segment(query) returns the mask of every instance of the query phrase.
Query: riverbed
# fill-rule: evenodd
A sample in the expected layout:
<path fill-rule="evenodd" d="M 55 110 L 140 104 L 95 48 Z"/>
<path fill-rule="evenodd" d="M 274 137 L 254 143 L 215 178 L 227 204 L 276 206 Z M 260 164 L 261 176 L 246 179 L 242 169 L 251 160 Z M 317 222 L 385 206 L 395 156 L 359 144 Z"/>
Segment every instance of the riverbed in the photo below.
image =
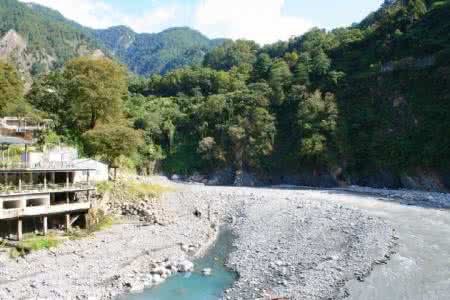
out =
<path fill-rule="evenodd" d="M 0 299 L 21 299 L 25 298 L 58 299 L 80 298 L 115 299 L 118 295 L 130 292 L 130 288 L 148 273 L 150 262 L 187 258 L 204 253 L 220 224 L 228 224 L 236 237 L 226 266 L 239 273 L 239 277 L 230 288 L 221 279 L 215 297 L 225 288 L 227 299 L 263 299 L 271 297 L 284 297 L 295 299 L 340 298 L 348 295 L 352 299 L 449 299 L 450 248 L 448 234 L 450 227 L 449 211 L 441 203 L 450 203 L 449 194 L 436 195 L 428 193 L 413 194 L 406 192 L 395 198 L 376 190 L 365 193 L 348 190 L 292 189 L 270 188 L 266 189 L 177 185 L 175 192 L 165 194 L 161 203 L 174 217 L 174 221 L 165 226 L 138 224 L 120 224 L 89 239 L 71 241 L 54 250 L 37 252 L 15 261 L 0 255 Z M 182 274 L 171 277 L 162 284 L 144 292 L 168 300 L 163 291 L 174 291 L 175 282 L 185 282 Z M 193 289 L 206 279 L 198 273 L 193 276 Z M 185 253 L 180 245 L 192 245 L 193 253 Z M 435 206 L 426 203 L 434 203 L 433 199 L 439 200 Z"/>

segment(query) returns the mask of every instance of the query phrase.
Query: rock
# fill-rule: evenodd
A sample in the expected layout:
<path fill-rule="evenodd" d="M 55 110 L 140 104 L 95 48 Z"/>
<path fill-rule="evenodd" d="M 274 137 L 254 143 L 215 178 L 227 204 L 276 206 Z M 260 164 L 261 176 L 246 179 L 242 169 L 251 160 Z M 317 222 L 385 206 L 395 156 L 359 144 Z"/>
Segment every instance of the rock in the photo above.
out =
<path fill-rule="evenodd" d="M 200 218 L 201 218 L 202 214 L 198 209 L 195 209 L 194 213 L 193 213 L 195 217 Z"/>
<path fill-rule="evenodd" d="M 143 292 L 143 291 L 145 287 L 144 283 L 138 282 L 134 282 L 136 283 L 131 284 L 131 286 L 129 290 L 130 293 L 139 293 Z"/>
<path fill-rule="evenodd" d="M 152 283 L 156 285 L 161 283 L 165 280 L 158 274 L 153 274 L 152 277 Z"/>
<path fill-rule="evenodd" d="M 212 272 L 212 269 L 210 268 L 205 268 L 202 270 L 202 274 L 205 276 L 210 276 Z"/>
<path fill-rule="evenodd" d="M 192 272 L 194 269 L 194 264 L 191 262 L 187 260 L 183 260 L 185 261 L 180 262 L 177 264 L 177 268 L 179 272 Z"/>
<path fill-rule="evenodd" d="M 181 180 L 181 176 L 177 175 L 178 174 L 174 174 L 171 176 L 171 180 L 177 181 Z"/>

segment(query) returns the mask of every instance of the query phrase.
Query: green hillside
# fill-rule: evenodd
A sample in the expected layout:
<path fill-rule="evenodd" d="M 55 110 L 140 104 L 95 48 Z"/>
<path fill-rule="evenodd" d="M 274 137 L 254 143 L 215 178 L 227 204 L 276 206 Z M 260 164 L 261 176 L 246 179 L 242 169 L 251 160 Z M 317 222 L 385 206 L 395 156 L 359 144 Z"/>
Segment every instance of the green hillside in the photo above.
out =
<path fill-rule="evenodd" d="M 95 35 L 98 40 L 124 63 L 128 65 L 130 70 L 141 75 L 146 75 L 156 73 L 164 74 L 171 70 L 188 65 L 200 65 L 206 52 L 207 52 L 220 42 L 216 40 L 211 41 L 199 32 L 188 28 L 172 28 L 156 34 L 137 34 L 127 27 L 119 26 L 103 30 L 99 30 L 95 31 Z"/>
<path fill-rule="evenodd" d="M 35 58 L 28 63 L 35 64 L 34 68 L 39 68 L 39 64 L 45 65 L 49 64 L 54 67 L 59 67 L 68 59 L 85 53 L 98 47 L 97 43 L 89 37 L 88 33 L 74 23 L 69 21 L 57 12 L 38 5 L 21 3 L 15 0 L 2 0 L 0 4 L 0 37 L 4 35 L 11 30 L 15 31 L 27 41 L 27 54 L 32 54 Z"/>
<path fill-rule="evenodd" d="M 68 59 L 82 55 L 87 55 L 98 49 L 108 56 L 114 56 L 121 62 L 127 65 L 130 70 L 140 75 L 146 75 L 156 73 L 165 73 L 173 69 L 189 65 L 200 65 L 206 52 L 222 42 L 222 40 L 211 40 L 195 30 L 187 28 L 173 28 L 156 34 L 138 34 L 124 26 L 118 26 L 102 30 L 88 28 L 66 18 L 58 12 L 49 8 L 35 4 L 18 2 L 17 0 L 1 0 L 0 5 L 0 39 L 13 29 L 27 44 L 26 50 L 20 53 L 8 53 L 7 58 L 14 61 L 22 72 L 34 75 L 46 70 L 61 67 Z"/>

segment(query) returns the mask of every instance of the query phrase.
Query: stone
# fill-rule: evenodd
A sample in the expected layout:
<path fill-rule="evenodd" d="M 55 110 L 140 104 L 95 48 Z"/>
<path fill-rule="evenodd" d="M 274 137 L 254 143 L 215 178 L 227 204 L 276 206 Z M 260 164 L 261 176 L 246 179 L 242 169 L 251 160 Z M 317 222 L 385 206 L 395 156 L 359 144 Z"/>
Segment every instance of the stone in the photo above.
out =
<path fill-rule="evenodd" d="M 183 260 L 185 261 L 180 262 L 177 264 L 177 268 L 179 271 L 180 272 L 192 272 L 194 269 L 194 264 L 191 262 L 187 260 Z"/>
<path fill-rule="evenodd" d="M 145 287 L 143 283 L 139 282 L 134 282 L 131 286 L 129 290 L 130 293 L 139 293 L 143 292 L 143 291 Z"/>
<path fill-rule="evenodd" d="M 212 272 L 212 269 L 210 268 L 205 268 L 202 270 L 202 274 L 205 276 L 210 276 Z"/>
<path fill-rule="evenodd" d="M 152 277 L 152 283 L 156 285 L 161 283 L 165 280 L 158 274 L 153 274 Z"/>

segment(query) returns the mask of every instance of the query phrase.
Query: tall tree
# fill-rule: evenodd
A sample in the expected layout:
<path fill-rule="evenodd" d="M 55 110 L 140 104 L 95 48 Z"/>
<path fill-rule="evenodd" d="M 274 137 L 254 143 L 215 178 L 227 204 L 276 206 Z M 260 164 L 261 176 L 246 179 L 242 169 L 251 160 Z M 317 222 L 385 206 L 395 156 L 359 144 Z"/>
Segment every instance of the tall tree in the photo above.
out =
<path fill-rule="evenodd" d="M 83 138 L 85 143 L 85 150 L 89 155 L 98 157 L 106 162 L 110 165 L 113 165 L 120 156 L 130 156 L 138 150 L 138 147 L 143 145 L 143 136 L 141 131 L 133 129 L 120 123 L 118 124 L 101 124 L 83 134 Z"/>
<path fill-rule="evenodd" d="M 21 80 L 17 71 L 14 66 L 4 61 L 0 61 L 0 116 L 2 115 L 15 113 L 18 109 L 24 105 L 23 95 L 24 89 L 22 80 Z"/>
<path fill-rule="evenodd" d="M 285 99 L 285 90 L 289 85 L 291 81 L 292 75 L 288 65 L 283 59 L 279 59 L 274 62 L 270 71 L 270 77 L 269 82 L 271 87 L 273 91 L 273 104 L 279 105 L 283 103 Z"/>
<path fill-rule="evenodd" d="M 67 81 L 67 97 L 70 99 L 72 108 L 72 115 L 77 121 L 79 129 L 83 132 L 94 128 L 98 122 L 106 122 L 115 120 L 121 117 L 123 100 L 127 94 L 127 75 L 126 70 L 123 66 L 116 63 L 111 60 L 104 58 L 81 57 L 71 60 L 65 65 L 64 76 Z"/>

